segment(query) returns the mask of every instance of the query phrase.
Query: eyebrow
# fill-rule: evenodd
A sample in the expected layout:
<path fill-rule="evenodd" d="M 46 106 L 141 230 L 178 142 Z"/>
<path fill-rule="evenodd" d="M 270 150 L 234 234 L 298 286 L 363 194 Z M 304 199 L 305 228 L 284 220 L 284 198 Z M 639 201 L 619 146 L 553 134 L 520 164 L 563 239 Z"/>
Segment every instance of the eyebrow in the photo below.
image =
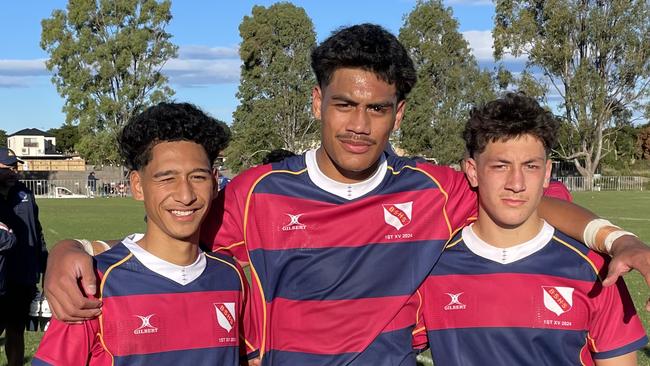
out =
<path fill-rule="evenodd" d="M 181 174 L 178 170 L 165 170 L 167 171 L 156 172 L 153 176 L 153 178 L 159 178 L 165 176 Z M 189 172 L 189 174 L 200 172 L 211 174 L 211 172 L 209 169 L 201 168 L 197 168 Z"/>
<path fill-rule="evenodd" d="M 341 101 L 355 106 L 360 104 L 359 102 L 355 101 L 348 97 L 343 95 L 334 95 L 333 97 L 332 95 L 332 100 Z M 388 100 L 384 100 L 386 101 L 381 101 L 373 103 L 368 104 L 367 106 L 372 108 L 375 107 L 393 107 L 394 103 L 395 102 Z"/>

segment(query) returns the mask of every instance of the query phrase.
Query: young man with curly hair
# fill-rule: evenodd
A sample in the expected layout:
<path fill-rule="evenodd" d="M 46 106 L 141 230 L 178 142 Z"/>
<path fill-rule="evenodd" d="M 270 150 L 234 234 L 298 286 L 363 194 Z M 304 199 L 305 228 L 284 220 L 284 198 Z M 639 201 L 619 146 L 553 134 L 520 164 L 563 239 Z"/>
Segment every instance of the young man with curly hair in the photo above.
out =
<path fill-rule="evenodd" d="M 99 281 L 99 297 L 103 302 L 103 314 L 97 319 L 84 321 L 82 325 L 70 325 L 53 319 L 34 357 L 33 365 L 120 365 L 143 364 L 239 365 L 257 349 L 245 337 L 251 337 L 248 314 L 244 313 L 248 292 L 245 278 L 234 260 L 221 254 L 205 253 L 199 249 L 199 228 L 211 206 L 215 187 L 212 165 L 218 154 L 226 145 L 229 134 L 224 126 L 190 104 L 162 103 L 146 110 L 127 123 L 118 139 L 121 153 L 130 172 L 130 183 L 134 198 L 143 202 L 147 218 L 145 234 L 131 234 L 111 249 L 95 257 L 95 267 Z"/>
<path fill-rule="evenodd" d="M 559 121 L 533 99 L 519 94 L 511 93 L 472 111 L 464 132 L 468 155 L 464 167 L 470 184 L 478 189 L 479 210 L 476 222 L 464 228 L 451 239 L 419 292 L 424 300 L 421 309 L 434 362 L 443 365 L 568 365 L 629 366 L 636 365 L 636 350 L 647 344 L 647 338 L 622 277 L 615 286 L 603 288 L 602 279 L 608 259 L 569 237 L 542 219 L 537 211 L 544 189 L 548 187 L 551 174 L 550 151 L 556 144 Z M 416 334 L 425 335 L 425 328 L 420 328 Z"/>

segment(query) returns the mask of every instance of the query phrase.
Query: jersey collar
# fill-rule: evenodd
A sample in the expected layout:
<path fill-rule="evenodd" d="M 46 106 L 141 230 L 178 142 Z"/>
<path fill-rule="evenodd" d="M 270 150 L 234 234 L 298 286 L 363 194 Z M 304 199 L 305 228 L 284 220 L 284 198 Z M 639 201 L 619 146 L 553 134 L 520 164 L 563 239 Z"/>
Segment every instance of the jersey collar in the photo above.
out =
<path fill-rule="evenodd" d="M 145 250 L 136 243 L 141 240 L 144 234 L 134 234 L 125 238 L 122 242 L 127 248 L 145 267 L 158 274 L 182 285 L 190 283 L 202 274 L 206 266 L 206 261 L 205 254 L 199 250 L 199 254 L 195 262 L 186 266 L 182 266 L 171 263 L 159 258 Z"/>
<path fill-rule="evenodd" d="M 322 172 L 318 166 L 316 156 L 316 148 L 306 152 L 305 157 L 307 169 L 309 177 L 314 184 L 323 190 L 347 200 L 352 200 L 360 197 L 368 193 L 377 187 L 383 180 L 387 171 L 387 162 L 384 154 L 381 155 L 379 164 L 377 169 L 373 175 L 367 179 L 361 182 L 350 184 L 338 182 L 328 177 Z"/>

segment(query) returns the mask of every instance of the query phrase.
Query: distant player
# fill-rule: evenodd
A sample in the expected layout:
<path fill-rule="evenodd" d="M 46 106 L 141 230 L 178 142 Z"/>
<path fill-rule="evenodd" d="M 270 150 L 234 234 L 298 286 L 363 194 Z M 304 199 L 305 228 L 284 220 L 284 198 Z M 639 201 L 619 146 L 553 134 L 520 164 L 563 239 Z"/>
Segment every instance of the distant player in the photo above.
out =
<path fill-rule="evenodd" d="M 435 365 L 615 365 L 619 366 L 636 365 L 636 350 L 648 342 L 623 280 L 619 278 L 617 285 L 604 288 L 601 283 L 608 260 L 554 228 L 539 217 L 537 209 L 551 175 L 551 162 L 547 157 L 556 140 L 558 123 L 551 113 L 541 108 L 533 99 L 517 94 L 510 94 L 473 111 L 465 129 L 464 135 L 469 155 L 465 167 L 468 180 L 479 192 L 479 211 L 477 221 L 456 234 L 450 241 L 419 292 L 424 300 L 421 308 Z"/>
<path fill-rule="evenodd" d="M 103 316 L 72 326 L 54 319 L 35 353 L 33 365 L 131 365 L 138 364 L 161 365 L 240 365 L 240 355 L 256 356 L 254 342 L 246 342 L 248 318 L 244 314 L 247 292 L 245 279 L 233 259 L 220 254 L 205 254 L 199 248 L 199 228 L 212 203 L 215 181 L 211 168 L 213 162 L 226 143 L 228 134 L 220 124 L 190 104 L 162 103 L 148 109 L 127 123 L 119 139 L 121 153 L 130 172 L 130 179 L 133 196 L 143 202 L 148 220 L 145 234 L 131 234 L 111 249 L 95 257 L 99 294 L 103 302 Z"/>

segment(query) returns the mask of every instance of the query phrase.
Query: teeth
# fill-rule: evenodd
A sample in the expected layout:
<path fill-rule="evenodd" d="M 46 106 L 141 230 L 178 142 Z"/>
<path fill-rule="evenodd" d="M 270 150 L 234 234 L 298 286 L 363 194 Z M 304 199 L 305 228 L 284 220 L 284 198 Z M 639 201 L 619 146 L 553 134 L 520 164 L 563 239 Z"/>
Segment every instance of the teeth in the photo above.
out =
<path fill-rule="evenodd" d="M 171 213 L 177 216 L 187 216 L 191 215 L 194 211 L 194 210 L 187 211 L 173 210 L 172 209 Z"/>

